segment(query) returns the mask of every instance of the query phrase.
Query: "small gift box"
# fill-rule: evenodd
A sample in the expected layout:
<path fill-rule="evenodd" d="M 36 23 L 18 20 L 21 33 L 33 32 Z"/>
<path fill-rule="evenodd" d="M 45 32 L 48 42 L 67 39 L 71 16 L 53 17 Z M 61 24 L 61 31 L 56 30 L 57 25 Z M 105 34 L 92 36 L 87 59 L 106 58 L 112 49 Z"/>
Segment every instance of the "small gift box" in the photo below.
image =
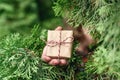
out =
<path fill-rule="evenodd" d="M 71 56 L 72 45 L 73 39 L 73 31 L 72 30 L 68 30 L 56 31 L 48 30 L 47 46 L 47 54 L 46 55 L 51 57 L 55 57 L 56 59 L 56 57 L 61 58 L 70 58 Z"/>

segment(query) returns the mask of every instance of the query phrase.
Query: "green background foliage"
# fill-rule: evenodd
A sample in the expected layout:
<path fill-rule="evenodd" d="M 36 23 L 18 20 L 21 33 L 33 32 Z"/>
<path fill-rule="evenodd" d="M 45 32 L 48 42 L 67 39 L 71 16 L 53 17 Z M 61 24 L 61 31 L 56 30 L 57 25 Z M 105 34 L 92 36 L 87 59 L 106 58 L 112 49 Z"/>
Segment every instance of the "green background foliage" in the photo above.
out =
<path fill-rule="evenodd" d="M 68 18 L 68 23 L 74 27 L 76 27 L 80 24 L 84 25 L 83 26 L 83 27 L 87 27 L 90 31 L 91 34 L 96 41 L 97 39 L 97 43 L 103 42 L 97 47 L 97 48 L 92 56 L 92 59 L 87 63 L 86 68 L 89 74 L 87 75 L 91 77 L 87 79 L 94 79 L 96 75 L 97 76 L 96 79 L 101 80 L 105 79 L 110 80 L 119 80 L 120 78 L 120 59 L 119 61 L 120 54 L 119 56 L 120 50 L 120 36 L 119 38 L 120 32 L 120 11 L 120 1 L 118 0 L 74 0 L 70 2 L 69 0 L 58 0 L 54 3 L 55 5 L 54 10 L 56 14 L 57 15 L 59 16 L 60 15 L 64 17 Z M 67 16 L 64 14 L 66 13 L 70 14 Z M 99 35 L 97 38 L 96 36 L 99 34 Z M 93 73 L 92 77 L 91 74 L 91 73 Z M 63 4 L 65 5 L 62 5 Z"/>
<path fill-rule="evenodd" d="M 52 3 L 51 1 L 43 0 L 10 0 L 12 1 L 6 0 L 0 0 L 0 38 L 1 38 L 6 35 L 12 33 L 16 33 L 16 32 L 20 33 L 24 35 L 28 35 L 35 24 L 40 24 L 44 26 L 44 28 L 49 28 L 49 29 L 53 28 L 52 29 L 58 25 L 61 25 L 61 19 L 54 16 L 54 13 L 52 9 Z"/>
<path fill-rule="evenodd" d="M 5 0 L 0 0 L 0 32 L 1 36 L 0 34 L 1 37 L 8 34 L 12 32 L 12 33 L 15 32 L 22 32 L 26 33 L 29 32 L 30 28 L 31 27 L 36 23 L 37 23 L 38 20 L 37 15 L 37 10 L 36 6 L 37 7 L 34 0 L 24 0 L 26 1 L 22 0 L 11 0 L 13 1 Z"/>
<path fill-rule="evenodd" d="M 0 80 L 119 80 L 120 78 L 120 35 L 120 1 L 118 0 L 63 0 L 52 0 L 52 2 L 47 0 L 1 0 L 0 3 L 0 38 L 1 36 L 0 43 Z M 62 25 L 62 21 L 61 17 L 68 19 L 67 20 L 67 21 L 71 26 L 75 28 L 80 24 L 84 27 L 89 29 L 90 33 L 95 40 L 98 42 L 95 44 L 99 46 L 94 50 L 94 53 L 89 59 L 85 66 L 82 66 L 81 56 L 78 56 L 75 52 L 75 47 L 77 46 L 78 42 L 74 42 L 73 49 L 72 57 L 73 58 L 69 59 L 69 64 L 66 66 L 51 66 L 42 61 L 40 57 L 41 57 L 42 51 L 46 43 L 41 40 L 42 39 L 46 39 L 47 37 L 47 29 L 52 29 L 56 27 L 58 25 Z M 31 32 L 31 29 L 34 24 L 41 24 L 39 25 L 35 25 Z M 60 17 L 57 17 L 53 15 L 60 16 Z"/>

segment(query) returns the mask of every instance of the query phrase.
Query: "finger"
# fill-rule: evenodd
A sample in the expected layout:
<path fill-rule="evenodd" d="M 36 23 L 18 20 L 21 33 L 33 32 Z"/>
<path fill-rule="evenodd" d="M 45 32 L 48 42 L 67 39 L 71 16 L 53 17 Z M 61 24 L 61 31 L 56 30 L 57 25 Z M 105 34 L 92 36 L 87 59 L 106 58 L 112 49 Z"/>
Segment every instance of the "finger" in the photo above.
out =
<path fill-rule="evenodd" d="M 54 65 L 54 66 L 59 64 L 59 60 L 57 59 L 52 59 L 49 63 L 50 65 Z"/>
<path fill-rule="evenodd" d="M 62 28 L 63 27 L 59 26 L 54 30 L 57 31 L 62 30 Z"/>
<path fill-rule="evenodd" d="M 52 59 L 51 58 L 45 54 L 48 52 L 46 52 L 47 50 L 47 46 L 46 46 L 43 51 L 41 58 L 43 61 L 48 62 Z"/>
<path fill-rule="evenodd" d="M 47 56 L 42 56 L 41 59 L 46 62 L 52 61 L 51 60 L 51 58 Z"/>
<path fill-rule="evenodd" d="M 60 61 L 59 65 L 62 66 L 69 64 L 68 63 L 66 59 L 60 59 Z"/>

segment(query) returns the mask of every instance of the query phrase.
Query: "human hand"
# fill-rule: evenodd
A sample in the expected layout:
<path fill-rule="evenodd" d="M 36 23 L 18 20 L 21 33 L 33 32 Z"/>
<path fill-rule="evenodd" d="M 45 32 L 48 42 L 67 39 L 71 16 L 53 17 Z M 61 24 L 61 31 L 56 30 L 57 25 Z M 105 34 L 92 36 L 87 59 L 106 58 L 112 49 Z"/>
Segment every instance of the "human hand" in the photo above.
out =
<path fill-rule="evenodd" d="M 47 53 L 47 46 L 45 46 L 41 57 L 42 60 L 50 64 L 51 65 L 58 65 L 62 66 L 67 64 L 67 60 L 65 59 L 59 59 L 59 60 L 56 58 L 52 58 L 46 55 Z M 61 28 L 60 26 L 55 29 L 57 31 L 58 31 L 62 30 L 62 26 Z"/>

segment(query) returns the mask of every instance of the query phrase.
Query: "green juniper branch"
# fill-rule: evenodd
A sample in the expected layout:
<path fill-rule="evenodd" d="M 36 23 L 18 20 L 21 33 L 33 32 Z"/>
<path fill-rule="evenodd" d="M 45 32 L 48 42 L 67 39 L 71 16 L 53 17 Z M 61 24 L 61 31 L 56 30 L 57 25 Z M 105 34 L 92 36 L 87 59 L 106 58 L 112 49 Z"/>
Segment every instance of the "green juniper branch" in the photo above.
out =
<path fill-rule="evenodd" d="M 85 27 L 89 28 L 91 34 L 98 43 L 101 42 L 97 47 L 94 52 L 94 53 L 87 62 L 86 67 L 81 68 L 81 56 L 76 55 L 75 52 L 74 48 L 72 58 L 69 61 L 68 65 L 63 67 L 57 66 L 51 66 L 41 61 L 40 57 L 42 53 L 43 47 L 44 49 L 45 43 L 39 38 L 43 38 L 45 39 L 47 34 L 45 28 L 44 30 L 39 26 L 35 26 L 30 36 L 22 36 L 21 34 L 15 33 L 17 34 L 12 34 L 6 37 L 0 41 L 0 79 L 3 80 L 91 80 L 95 79 L 100 80 L 119 80 L 120 78 L 120 45 L 120 36 L 119 38 L 120 32 L 120 15 L 119 17 L 120 11 L 120 1 L 118 0 L 72 0 L 74 1 L 66 0 L 55 0 L 54 6 L 53 8 L 55 11 L 56 15 L 61 16 L 68 18 L 68 23 L 69 23 L 74 27 L 75 27 L 80 24 L 82 24 L 84 28 Z M 78 43 L 74 43 L 74 47 L 75 48 Z"/>
<path fill-rule="evenodd" d="M 73 1 L 67 0 L 63 0 L 65 1 L 59 0 L 55 0 L 54 3 L 55 6 L 53 8 L 57 16 L 61 16 L 68 19 L 68 22 L 71 26 L 76 27 L 80 24 L 84 25 L 82 26 L 88 28 L 90 32 L 93 37 L 97 42 L 98 47 L 95 49 L 94 53 L 91 58 L 88 62 L 86 66 L 86 70 L 89 74 L 85 74 L 90 78 L 87 79 L 94 79 L 96 76 L 96 79 L 100 79 L 98 80 L 104 79 L 107 77 L 106 79 L 111 80 L 119 80 L 120 78 L 119 73 L 120 75 L 120 59 L 119 61 L 120 54 L 119 56 L 120 50 L 120 36 L 119 38 L 120 32 L 120 1 L 118 0 L 71 0 Z M 100 41 L 101 42 L 100 45 L 98 45 Z M 90 73 L 95 73 L 93 74 Z"/>

